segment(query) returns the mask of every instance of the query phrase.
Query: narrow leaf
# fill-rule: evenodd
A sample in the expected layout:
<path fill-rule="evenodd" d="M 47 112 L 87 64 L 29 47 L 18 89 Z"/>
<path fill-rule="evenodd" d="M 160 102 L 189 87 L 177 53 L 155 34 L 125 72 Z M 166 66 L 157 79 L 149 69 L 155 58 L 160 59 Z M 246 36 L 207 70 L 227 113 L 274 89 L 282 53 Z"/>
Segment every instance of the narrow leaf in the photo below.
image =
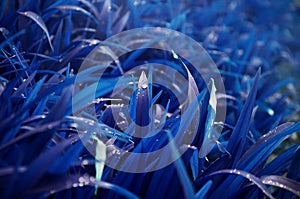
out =
<path fill-rule="evenodd" d="M 30 18 L 31 19 L 39 25 L 37 26 L 41 26 L 40 27 L 45 33 L 47 37 L 49 43 L 52 50 L 53 52 L 54 50 L 53 45 L 52 45 L 49 33 L 47 28 L 44 22 L 41 17 L 37 14 L 31 11 L 28 11 L 24 12 L 19 12 L 19 14 L 23 15 Z"/>

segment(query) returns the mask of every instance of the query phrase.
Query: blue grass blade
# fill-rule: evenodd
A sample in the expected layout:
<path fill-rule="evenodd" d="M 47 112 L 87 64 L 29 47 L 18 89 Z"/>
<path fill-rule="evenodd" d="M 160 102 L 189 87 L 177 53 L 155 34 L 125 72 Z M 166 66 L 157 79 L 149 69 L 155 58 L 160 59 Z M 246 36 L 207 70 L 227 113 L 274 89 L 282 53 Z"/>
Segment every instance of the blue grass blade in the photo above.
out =
<path fill-rule="evenodd" d="M 33 90 L 28 97 L 22 107 L 22 110 L 25 111 L 26 111 L 25 108 L 26 107 L 33 102 L 34 98 L 35 100 L 42 87 L 47 77 L 48 76 L 44 76 L 41 80 L 37 82 Z"/>
<path fill-rule="evenodd" d="M 80 140 L 76 142 L 76 143 L 69 146 L 65 153 L 61 156 L 54 162 L 49 170 L 49 173 L 56 174 L 63 174 L 67 172 L 75 161 L 79 159 L 79 156 L 82 151 L 84 147 Z"/>
<path fill-rule="evenodd" d="M 245 152 L 241 159 L 238 163 L 236 167 L 238 169 L 242 169 L 247 172 L 256 173 L 260 165 L 264 163 L 271 154 L 282 141 L 290 134 L 300 130 L 300 125 L 292 125 L 289 123 L 287 123 L 282 125 L 270 132 L 260 139 L 253 145 L 251 146 L 249 150 Z M 223 183 L 224 187 L 225 187 L 226 184 L 231 183 L 232 186 L 237 187 L 241 185 L 243 181 L 241 178 L 228 177 Z M 223 187 L 223 191 L 219 190 L 221 192 L 228 192 L 229 195 L 233 190 L 227 190 Z"/>
<path fill-rule="evenodd" d="M 236 164 L 243 152 L 247 134 L 250 126 L 250 121 L 254 105 L 258 86 L 258 82 L 260 75 L 260 68 L 255 77 L 255 79 L 252 88 L 244 105 L 237 122 L 230 138 L 228 142 L 228 144 L 226 148 L 229 153 L 234 157 L 233 161 L 233 165 L 237 165 Z"/>
<path fill-rule="evenodd" d="M 68 116 L 67 115 L 66 120 L 77 126 L 76 128 L 81 131 L 85 131 L 90 135 L 94 133 L 92 132 L 96 132 L 98 136 L 100 136 L 104 135 L 110 138 L 116 138 L 119 140 L 127 143 L 128 142 L 131 140 L 131 136 L 123 132 L 118 131 L 102 123 L 95 122 L 94 120 L 86 119 L 88 118 L 74 117 Z"/>
<path fill-rule="evenodd" d="M 116 24 L 113 25 L 112 29 L 112 33 L 115 34 L 120 33 L 125 27 L 129 18 L 130 14 L 130 12 L 128 12 L 122 16 L 120 20 L 119 18 L 117 22 L 116 23 Z"/>
<path fill-rule="evenodd" d="M 0 111 L 1 115 L 0 113 L 1 120 L 0 125 L 2 128 L 4 123 L 5 124 L 7 120 L 5 112 L 8 111 L 10 114 L 11 110 L 7 110 L 8 106 L 10 102 L 10 98 L 8 96 L 12 95 L 13 91 L 19 80 L 19 79 L 20 78 L 16 77 L 7 84 L 4 90 L 1 94 L 0 99 L 0 107 L 1 107 Z"/>
<path fill-rule="evenodd" d="M 191 11 L 187 10 L 186 11 L 180 14 L 173 19 L 172 20 L 167 26 L 167 28 L 169 28 L 175 30 L 180 29 L 178 28 L 183 27 L 186 20 L 186 18 L 187 14 Z"/>
<path fill-rule="evenodd" d="M 116 192 L 129 199 L 139 199 L 139 197 L 138 197 L 134 194 L 127 190 L 121 187 L 107 182 L 102 181 L 98 181 L 96 180 L 92 182 L 95 186 L 99 186 L 98 187 L 107 189 L 112 190 Z"/>
<path fill-rule="evenodd" d="M 104 23 L 104 20 L 108 19 L 108 16 L 111 9 L 111 0 L 105 0 L 104 3 L 104 4 L 102 8 L 101 12 L 98 19 L 99 21 L 103 21 Z"/>
<path fill-rule="evenodd" d="M 25 91 L 26 87 L 28 87 L 29 84 L 31 84 L 36 74 L 36 71 L 30 75 L 28 79 L 26 79 L 26 81 L 22 84 L 20 85 L 16 91 L 16 92 L 13 93 L 12 97 L 16 97 L 19 96 Z"/>
<path fill-rule="evenodd" d="M 41 99 L 37 106 L 32 114 L 32 116 L 42 115 L 46 112 L 45 111 L 47 112 L 48 110 L 47 103 L 49 99 L 49 97 L 44 97 L 46 98 Z"/>
<path fill-rule="evenodd" d="M 184 191 L 185 198 L 190 199 L 194 199 L 195 197 L 195 195 L 193 187 L 188 175 L 186 169 L 182 160 L 180 157 L 180 155 L 178 152 L 178 150 L 174 142 L 174 139 L 170 131 L 167 131 L 168 136 L 172 154 L 176 160 L 174 163 L 182 186 Z"/>
<path fill-rule="evenodd" d="M 61 143 L 60 143 L 49 150 L 42 154 L 35 160 L 30 165 L 24 174 L 21 175 L 18 180 L 20 182 L 27 182 L 25 183 L 20 183 L 18 187 L 18 188 L 15 189 L 15 191 L 14 195 L 17 195 L 30 188 L 46 173 L 53 163 L 60 155 L 63 152 L 64 148 L 68 147 L 74 140 L 74 138 L 69 138 L 71 139 L 66 140 Z"/>
<path fill-rule="evenodd" d="M 155 95 L 155 97 L 151 100 L 151 106 L 153 106 L 158 99 L 161 95 L 163 91 L 162 90 L 160 92 Z M 149 95 L 150 95 L 150 91 L 149 91 Z M 150 88 L 149 89 L 150 90 Z M 150 97 L 150 96 L 149 96 Z M 151 98 L 150 99 L 151 99 Z"/>
<path fill-rule="evenodd" d="M 29 67 L 26 60 L 20 52 L 16 46 L 12 45 L 11 48 L 13 52 L 14 52 L 17 57 L 17 58 L 19 62 L 17 63 L 25 69 L 29 68 Z M 25 72 L 27 76 L 28 76 L 27 72 Z"/>
<path fill-rule="evenodd" d="M 243 63 L 247 63 L 248 58 L 249 59 L 251 51 L 252 51 L 254 47 L 256 34 L 255 29 L 254 29 L 250 32 L 249 37 L 248 41 L 249 40 L 247 43 L 248 44 L 245 50 L 244 57 L 243 55 L 242 61 Z M 247 65 L 245 64 L 241 64 L 241 65 L 238 69 L 238 73 L 244 74 L 243 73 L 245 72 Z"/>
<path fill-rule="evenodd" d="M 113 24 L 117 21 L 120 16 L 121 11 L 123 10 L 123 6 L 118 7 L 117 9 L 112 16 L 112 24 Z"/>
<path fill-rule="evenodd" d="M 263 183 L 267 185 L 271 185 L 277 187 L 285 189 L 293 193 L 299 197 L 300 197 L 300 183 L 294 180 L 281 176 L 269 175 L 271 176 L 265 176 L 261 177 Z"/>
<path fill-rule="evenodd" d="M 66 10 L 79 12 L 89 17 L 97 24 L 98 22 L 98 20 L 89 12 L 83 8 L 75 5 L 61 5 L 54 7 L 63 11 Z"/>
<path fill-rule="evenodd" d="M 212 180 L 210 180 L 202 186 L 200 190 L 196 193 L 196 197 L 197 199 L 201 199 L 205 198 L 205 196 L 213 183 Z"/>
<path fill-rule="evenodd" d="M 61 22 L 60 22 L 55 35 L 53 43 L 54 48 L 54 52 L 55 54 L 59 54 L 62 40 L 62 32 L 63 26 L 64 24 L 62 20 Z"/>
<path fill-rule="evenodd" d="M 99 18 L 99 13 L 95 5 L 92 3 L 86 0 L 80 0 L 81 3 L 87 6 L 90 10 L 96 17 L 98 20 Z"/>
<path fill-rule="evenodd" d="M 241 170 L 233 169 L 223 169 L 225 170 L 220 170 L 212 173 L 205 177 L 211 177 L 217 175 L 222 175 L 226 174 L 235 175 L 241 176 L 247 179 L 251 182 L 255 184 L 265 195 L 272 199 L 274 199 L 274 198 L 268 189 L 264 184 L 261 179 L 257 178 L 256 176 L 252 174 Z M 225 194 L 227 193 L 225 192 L 221 192 L 217 193 L 220 197 Z M 227 190 L 231 185 L 229 184 L 227 184 L 226 186 Z M 223 186 L 225 186 L 224 184 Z"/>
<path fill-rule="evenodd" d="M 288 190 L 291 192 L 283 191 L 285 190 L 280 190 L 278 196 L 284 198 L 293 198 L 292 193 L 296 194 L 299 198 L 300 196 L 300 185 L 299 181 L 300 177 L 300 159 L 299 161 L 300 153 L 300 148 L 299 146 L 297 150 L 295 153 L 292 161 L 289 166 L 287 176 L 286 174 L 287 179 L 278 177 L 280 179 L 273 180 L 273 183 L 277 184 L 281 183 L 284 187 L 283 188 Z M 289 182 L 283 182 L 285 181 L 291 181 Z"/>
<path fill-rule="evenodd" d="M 9 127 L 17 125 L 19 126 L 20 124 L 20 123 L 18 124 L 19 120 L 23 120 L 29 110 L 26 108 L 28 105 L 32 105 L 33 101 L 34 100 L 35 100 L 46 78 L 46 76 L 40 80 L 36 85 L 35 87 L 26 100 L 22 106 L 19 111 L 20 115 L 13 115 L 13 117 L 18 117 L 18 121 L 16 118 L 13 122 L 6 121 L 10 123 L 6 125 L 5 124 L 5 128 L 9 128 Z M 11 132 L 6 134 L 3 139 L 1 143 L 5 143 L 14 138 L 17 132 L 18 128 L 13 128 Z M 14 118 L 10 118 L 8 119 L 12 119 Z"/>
<path fill-rule="evenodd" d="M 107 190 L 115 192 L 129 199 L 140 199 L 136 195 L 125 189 L 117 185 L 107 182 L 102 181 L 98 181 L 92 178 L 93 177 L 78 175 L 65 175 L 61 176 L 51 176 L 49 177 L 49 181 L 46 183 L 35 185 L 36 186 L 29 191 L 35 193 L 43 192 L 47 192 L 52 189 L 53 193 L 57 193 L 60 191 L 65 191 L 72 188 L 74 184 L 78 186 L 81 183 L 83 183 L 85 187 L 85 197 L 89 198 L 88 196 L 90 194 L 92 198 L 92 193 L 87 194 L 86 192 L 88 187 L 85 186 L 97 186 L 100 188 L 107 189 Z M 62 192 L 65 193 L 67 192 Z M 71 194 L 70 197 L 72 196 Z"/>
<path fill-rule="evenodd" d="M 64 35 L 63 33 L 63 43 L 64 45 L 62 46 L 66 47 L 70 45 L 71 41 L 71 34 L 74 24 L 73 26 L 72 19 L 72 14 L 70 11 L 70 14 L 66 17 L 65 21 L 66 31 Z"/>
<path fill-rule="evenodd" d="M 7 38 L 6 39 L 6 40 L 1 42 L 0 45 L 0 49 L 2 49 L 7 45 L 12 45 L 12 41 L 13 41 L 17 38 L 26 33 L 27 32 L 23 29 L 24 30 L 21 30 L 13 35 Z"/>
<path fill-rule="evenodd" d="M 299 160 L 300 154 L 300 148 L 298 148 L 296 152 L 293 160 L 289 168 L 288 172 L 287 177 L 295 180 L 299 180 L 300 176 L 299 172 L 300 168 L 300 158 Z"/>
<path fill-rule="evenodd" d="M 291 79 L 285 79 L 287 80 L 283 80 L 274 85 L 271 85 L 273 86 L 269 88 L 264 90 L 264 92 L 260 95 L 259 99 L 265 99 L 278 91 L 282 88 L 293 82 Z"/>
<path fill-rule="evenodd" d="M 251 171 L 256 168 L 257 165 L 261 162 L 267 159 L 275 149 L 283 140 L 286 136 L 287 135 L 279 137 L 281 135 L 279 134 L 283 133 L 289 129 L 293 125 L 290 123 L 286 123 L 279 126 L 273 130 L 266 134 L 247 150 L 241 158 L 237 165 L 237 168 L 242 168 L 247 171 Z M 275 136 L 279 138 L 275 139 L 274 140 Z"/>
<path fill-rule="evenodd" d="M 31 11 L 27 11 L 23 12 L 20 12 L 18 13 L 24 16 L 28 17 L 34 21 L 45 33 L 47 37 L 48 41 L 52 51 L 54 51 L 53 45 L 52 45 L 50 37 L 49 32 L 43 20 L 42 21 L 42 17 L 35 13 Z"/>
<path fill-rule="evenodd" d="M 198 153 L 198 149 L 195 149 L 190 161 L 191 168 L 193 177 L 193 181 L 194 180 L 198 177 L 199 173 L 199 164 Z"/>
<path fill-rule="evenodd" d="M 111 78 L 102 81 L 101 84 L 95 83 L 90 85 L 79 92 L 73 97 L 73 103 L 72 108 L 73 106 L 73 112 L 75 112 L 79 111 L 83 108 L 93 102 L 91 101 L 86 101 L 90 98 L 87 98 L 87 96 L 91 97 L 92 95 L 94 98 L 103 97 L 110 93 L 114 89 L 114 85 L 117 83 L 118 79 L 116 78 Z M 96 94 L 95 92 L 96 90 Z"/>
<path fill-rule="evenodd" d="M 216 115 L 217 100 L 216 95 L 216 89 L 213 78 L 211 80 L 210 96 L 209 103 L 207 109 L 207 115 L 205 125 L 205 133 L 203 142 L 201 147 L 199 151 L 199 156 L 200 158 L 204 158 L 213 147 L 216 144 L 217 138 L 216 134 L 215 136 L 214 123 Z"/>
<path fill-rule="evenodd" d="M 75 183 L 77 185 L 79 182 L 79 178 L 83 176 L 80 175 L 79 174 L 75 175 L 48 175 L 44 177 L 43 178 L 43 179 L 39 181 L 41 182 L 37 184 L 29 190 L 29 193 L 37 193 L 48 192 L 48 194 L 45 194 L 45 198 L 48 195 L 50 195 L 50 191 L 48 190 L 52 190 L 54 194 L 55 193 L 69 189 L 71 189 Z M 45 178 L 46 177 L 46 180 L 44 180 Z"/>
<path fill-rule="evenodd" d="M 7 4 L 7 0 L 3 0 L 2 2 L 1 0 L 0 7 L 0 21 L 2 19 L 3 15 L 5 12 L 4 13 L 5 9 L 5 8 Z"/>
<path fill-rule="evenodd" d="M 180 132 L 185 132 L 191 124 L 194 117 L 197 111 L 199 104 L 203 99 L 207 91 L 205 90 L 201 92 L 194 101 L 191 102 L 184 113 L 183 114 L 181 118 L 182 124 L 178 130 Z"/>
<path fill-rule="evenodd" d="M 49 79 L 47 82 L 47 84 L 53 84 L 58 83 L 62 81 L 62 78 L 63 80 L 65 76 L 61 73 L 64 73 L 67 69 L 67 67 L 63 67 L 65 68 L 60 69 L 58 72 L 46 70 L 39 70 L 39 72 L 41 72 L 53 74 Z"/>
<path fill-rule="evenodd" d="M 50 112 L 46 117 L 46 121 L 53 121 L 60 120 L 65 116 L 71 114 L 71 99 L 72 91 L 73 87 L 71 86 L 64 88 L 58 100 L 54 106 L 50 111 Z"/>
<path fill-rule="evenodd" d="M 273 175 L 278 174 L 282 175 L 287 169 L 293 160 L 294 154 L 299 146 L 300 146 L 300 143 L 291 147 L 287 150 L 281 153 L 264 168 L 263 169 L 258 175 L 258 176 L 269 175 Z"/>

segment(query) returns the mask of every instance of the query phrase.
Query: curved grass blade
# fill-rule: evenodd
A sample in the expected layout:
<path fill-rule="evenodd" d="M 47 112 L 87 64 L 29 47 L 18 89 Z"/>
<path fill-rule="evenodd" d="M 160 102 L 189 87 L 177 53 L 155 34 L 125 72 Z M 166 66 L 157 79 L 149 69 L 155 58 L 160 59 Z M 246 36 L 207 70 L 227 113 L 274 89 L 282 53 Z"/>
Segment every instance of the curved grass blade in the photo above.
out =
<path fill-rule="evenodd" d="M 83 13 L 85 15 L 89 17 L 97 24 L 98 24 L 98 22 L 96 18 L 89 12 L 81 7 L 74 5 L 61 5 L 54 7 L 63 11 L 64 10 L 70 10 Z"/>
<path fill-rule="evenodd" d="M 212 173 L 205 177 L 211 177 L 215 175 L 220 175 L 229 174 L 233 175 L 232 174 L 241 176 L 247 179 L 251 182 L 252 182 L 267 196 L 272 199 L 275 199 L 272 195 L 270 191 L 268 189 L 263 183 L 261 179 L 257 178 L 256 176 L 252 174 L 241 170 L 233 169 L 223 169 L 225 170 L 220 170 Z M 225 192 L 221 192 L 223 193 L 219 193 L 219 195 L 225 194 Z M 229 183 L 226 187 L 230 186 L 230 184 Z"/>
<path fill-rule="evenodd" d="M 256 168 L 256 166 L 260 164 L 260 162 L 265 161 L 274 150 L 282 141 L 285 137 L 286 136 L 278 137 L 278 139 L 274 139 L 274 137 L 278 136 L 288 130 L 292 125 L 292 123 L 286 123 L 277 127 L 271 131 L 267 134 L 266 134 L 247 150 L 241 158 L 237 165 L 237 168 L 243 168 L 243 170 L 249 171 L 249 172 Z"/>
<path fill-rule="evenodd" d="M 52 51 L 54 51 L 53 45 L 52 45 L 49 33 L 47 28 L 43 20 L 42 21 L 42 17 L 35 13 L 31 11 L 28 11 L 24 12 L 20 12 L 18 13 L 24 16 L 29 17 L 31 19 L 40 26 L 40 28 L 44 31 L 46 35 L 50 46 Z"/>
<path fill-rule="evenodd" d="M 90 10 L 96 17 L 98 20 L 99 18 L 99 13 L 97 9 L 94 4 L 93 4 L 90 2 L 86 0 L 80 0 L 81 3 L 87 6 Z"/>
<path fill-rule="evenodd" d="M 300 145 L 300 143 L 291 147 L 287 150 L 278 155 L 275 159 L 270 162 L 258 175 L 260 176 L 267 175 L 283 174 L 289 166 L 291 163 L 295 152 Z"/>
<path fill-rule="evenodd" d="M 293 193 L 299 197 L 300 197 L 300 183 L 294 180 L 280 176 L 271 175 L 269 176 L 265 176 L 261 177 L 263 183 L 265 184 L 274 186 L 285 189 Z"/>

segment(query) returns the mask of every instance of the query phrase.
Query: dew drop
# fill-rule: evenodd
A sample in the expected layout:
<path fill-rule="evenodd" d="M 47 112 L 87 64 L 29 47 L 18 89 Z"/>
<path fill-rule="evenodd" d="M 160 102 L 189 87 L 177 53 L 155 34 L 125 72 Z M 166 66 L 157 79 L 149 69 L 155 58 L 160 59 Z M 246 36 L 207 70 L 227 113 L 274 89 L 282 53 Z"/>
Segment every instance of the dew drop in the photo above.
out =
<path fill-rule="evenodd" d="M 77 180 L 81 183 L 82 183 L 86 180 L 82 177 L 81 177 Z"/>

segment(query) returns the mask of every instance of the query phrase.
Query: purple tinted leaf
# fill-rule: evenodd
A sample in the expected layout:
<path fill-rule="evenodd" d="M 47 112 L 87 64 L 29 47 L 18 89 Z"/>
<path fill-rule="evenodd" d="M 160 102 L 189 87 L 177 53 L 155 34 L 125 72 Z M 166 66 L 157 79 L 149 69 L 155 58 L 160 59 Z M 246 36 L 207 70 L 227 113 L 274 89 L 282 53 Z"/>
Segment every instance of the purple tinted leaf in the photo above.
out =
<path fill-rule="evenodd" d="M 271 175 L 269 176 L 265 176 L 261 177 L 263 183 L 265 184 L 274 186 L 285 189 L 289 191 L 290 191 L 295 194 L 299 197 L 300 197 L 300 183 L 294 180 L 280 176 Z"/>
<path fill-rule="evenodd" d="M 268 189 L 263 183 L 261 179 L 258 178 L 252 174 L 247 172 L 235 169 L 226 169 L 224 170 L 220 170 L 212 173 L 207 176 L 207 177 L 211 177 L 215 175 L 226 174 L 232 174 L 241 176 L 247 179 L 251 182 L 252 182 L 267 196 L 272 199 L 274 199 L 274 198 Z M 223 193 L 219 193 L 219 195 L 225 194 L 225 192 L 221 192 Z M 231 184 L 227 184 L 226 187 L 228 188 L 230 185 Z M 224 184 L 223 186 L 225 186 Z"/>
<path fill-rule="evenodd" d="M 97 25 L 98 21 L 97 20 L 91 13 L 84 9 L 78 6 L 74 5 L 61 5 L 54 7 L 63 11 L 66 10 L 70 10 L 80 12 L 94 20 L 94 21 Z"/>
<path fill-rule="evenodd" d="M 54 49 L 52 45 L 49 33 L 47 28 L 44 22 L 41 17 L 37 14 L 31 11 L 28 11 L 24 12 L 19 12 L 19 14 L 23 15 L 30 18 L 31 19 L 40 26 L 40 27 L 45 33 L 47 37 L 49 43 L 52 50 L 53 52 L 54 50 Z"/>
<path fill-rule="evenodd" d="M 280 135 L 281 132 L 292 126 L 292 123 L 286 123 L 277 127 L 271 131 L 267 134 L 266 134 L 262 137 L 244 153 L 237 165 L 237 168 L 240 168 L 247 171 L 253 171 L 258 165 L 269 157 L 269 156 L 277 146 L 281 143 L 282 139 L 283 138 L 276 140 L 275 141 L 270 138 L 277 136 L 275 135 Z M 276 143 L 275 145 L 273 144 Z"/>

